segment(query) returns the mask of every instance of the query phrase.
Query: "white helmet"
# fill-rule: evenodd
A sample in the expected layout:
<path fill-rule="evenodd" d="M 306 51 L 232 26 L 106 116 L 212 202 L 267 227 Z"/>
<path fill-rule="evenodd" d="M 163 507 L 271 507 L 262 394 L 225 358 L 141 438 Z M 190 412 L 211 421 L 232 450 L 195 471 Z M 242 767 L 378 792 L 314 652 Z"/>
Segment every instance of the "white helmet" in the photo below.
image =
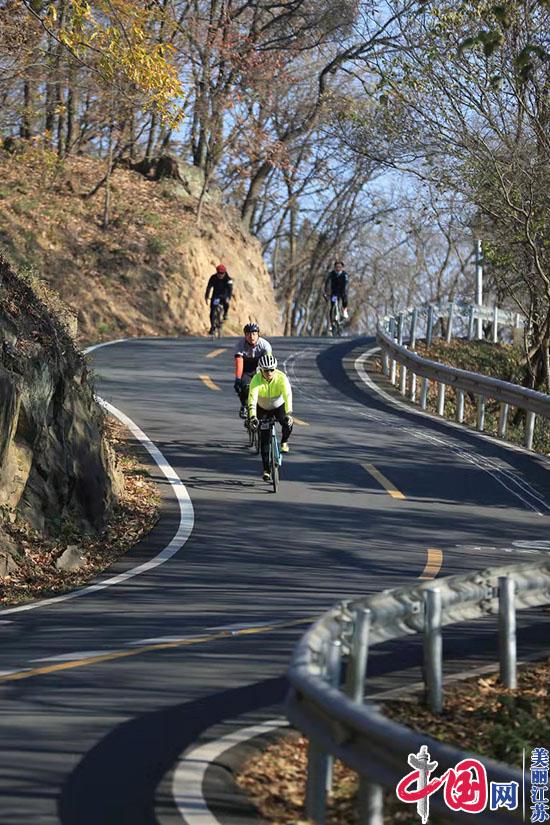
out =
<path fill-rule="evenodd" d="M 267 353 L 262 355 L 258 363 L 259 368 L 267 370 L 277 368 L 277 360 L 271 353 Z"/>

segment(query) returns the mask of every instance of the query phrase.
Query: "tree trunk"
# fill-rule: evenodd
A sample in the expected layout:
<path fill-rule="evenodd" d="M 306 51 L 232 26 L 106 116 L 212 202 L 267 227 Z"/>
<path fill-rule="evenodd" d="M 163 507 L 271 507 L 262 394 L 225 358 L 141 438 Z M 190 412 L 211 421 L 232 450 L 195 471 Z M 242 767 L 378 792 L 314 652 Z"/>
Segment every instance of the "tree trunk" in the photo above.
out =
<path fill-rule="evenodd" d="M 105 183 L 105 192 L 103 216 L 102 227 L 105 231 L 108 227 L 110 218 L 110 208 L 111 190 L 110 186 L 112 170 L 113 148 L 113 138 L 114 124 L 111 122 L 109 126 L 108 145 L 107 168 Z"/>

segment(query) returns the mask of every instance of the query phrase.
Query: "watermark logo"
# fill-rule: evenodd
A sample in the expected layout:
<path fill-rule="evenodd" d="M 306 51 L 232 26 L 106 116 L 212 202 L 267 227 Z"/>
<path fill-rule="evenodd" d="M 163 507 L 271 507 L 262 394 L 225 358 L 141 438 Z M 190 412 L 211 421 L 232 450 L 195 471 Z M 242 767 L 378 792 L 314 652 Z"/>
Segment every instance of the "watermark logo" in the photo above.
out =
<path fill-rule="evenodd" d="M 422 745 L 418 754 L 409 754 L 407 760 L 412 770 L 401 779 L 396 788 L 396 795 L 403 803 L 416 803 L 417 813 L 423 825 L 429 820 L 429 798 L 442 788 L 445 804 L 451 810 L 474 814 L 481 813 L 489 805 L 491 812 L 503 808 L 513 811 L 518 807 L 518 795 L 519 783 L 515 781 L 505 782 L 488 781 L 486 769 L 479 759 L 465 758 L 439 776 L 433 775 L 438 765 L 437 761 L 432 761 L 427 746 Z M 548 779 L 548 751 L 544 749 L 535 749 L 539 763 L 535 767 L 532 760 L 532 775 L 541 780 Z M 532 822 L 543 822 L 550 820 L 549 805 L 542 795 L 536 801 L 538 815 L 546 815 L 546 819 L 531 819 Z M 544 755 L 540 756 L 539 751 L 546 753 L 546 769 L 542 764 Z M 540 774 L 533 774 L 534 770 L 543 770 Z M 536 787 L 542 789 L 542 784 Z"/>
<path fill-rule="evenodd" d="M 550 821 L 550 802 L 548 798 L 549 749 L 542 747 L 537 747 L 532 749 L 531 753 L 530 776 L 530 811 L 531 815 L 530 820 L 531 823 L 542 823 Z"/>

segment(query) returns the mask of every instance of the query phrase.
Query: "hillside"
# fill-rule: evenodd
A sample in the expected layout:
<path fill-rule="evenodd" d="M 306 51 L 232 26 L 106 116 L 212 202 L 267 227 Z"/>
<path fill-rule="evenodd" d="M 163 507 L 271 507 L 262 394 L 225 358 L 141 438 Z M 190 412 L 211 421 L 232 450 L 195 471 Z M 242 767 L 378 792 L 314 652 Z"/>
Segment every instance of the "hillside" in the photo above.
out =
<path fill-rule="evenodd" d="M 212 192 L 204 204 L 200 229 L 196 224 L 195 211 L 200 188 L 196 170 L 180 165 L 183 181 L 165 180 L 157 182 L 127 169 L 117 168 L 112 177 L 111 220 L 107 230 L 101 229 L 105 188 L 88 197 L 105 173 L 105 163 L 80 156 L 59 163 L 53 154 L 29 146 L 14 153 L 0 150 L 0 244 L 19 269 L 30 269 L 61 295 L 78 319 L 78 340 L 84 343 L 129 336 L 206 334 L 208 327 L 208 308 L 203 299 L 206 283 L 216 264 L 223 261 L 235 281 L 234 302 L 224 331 L 236 334 L 248 319 L 257 320 L 268 335 L 281 334 L 281 323 L 269 276 L 263 262 L 259 244 L 242 229 L 237 214 L 222 205 L 220 193 Z"/>

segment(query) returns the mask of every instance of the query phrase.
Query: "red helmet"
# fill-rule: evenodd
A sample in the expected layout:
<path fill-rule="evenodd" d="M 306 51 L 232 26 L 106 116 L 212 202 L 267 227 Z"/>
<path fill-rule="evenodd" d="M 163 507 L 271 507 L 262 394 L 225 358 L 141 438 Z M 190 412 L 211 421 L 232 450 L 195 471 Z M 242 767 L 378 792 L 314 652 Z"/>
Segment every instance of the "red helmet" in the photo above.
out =
<path fill-rule="evenodd" d="M 222 264 L 218 264 L 216 267 L 216 272 L 221 273 L 226 273 L 227 270 L 226 269 L 225 265 Z"/>

